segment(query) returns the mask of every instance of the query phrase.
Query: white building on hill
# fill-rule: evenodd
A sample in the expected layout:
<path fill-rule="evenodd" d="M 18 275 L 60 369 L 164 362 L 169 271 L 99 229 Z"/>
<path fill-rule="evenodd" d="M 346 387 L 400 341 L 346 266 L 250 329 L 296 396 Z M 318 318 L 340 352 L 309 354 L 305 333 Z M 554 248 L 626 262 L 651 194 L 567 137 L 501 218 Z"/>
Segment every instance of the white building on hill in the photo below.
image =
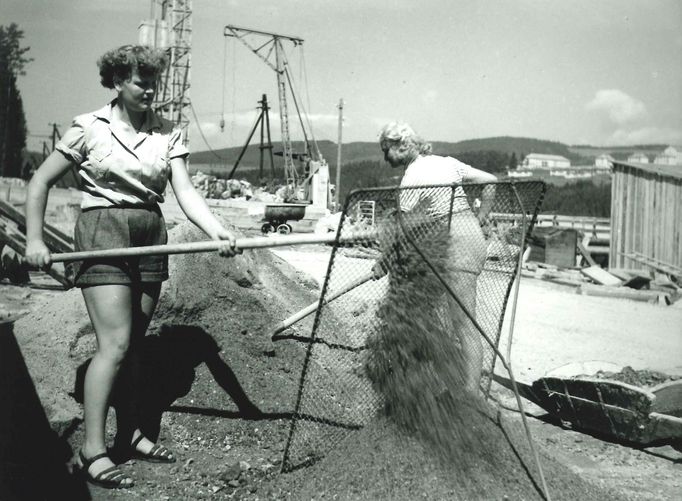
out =
<path fill-rule="evenodd" d="M 673 146 L 669 146 L 661 153 L 656 156 L 653 163 L 661 165 L 682 165 L 682 153 L 677 151 Z"/>
<path fill-rule="evenodd" d="M 571 165 L 570 160 L 560 155 L 552 155 L 531 153 L 525 157 L 523 161 L 519 167 L 525 169 L 540 169 L 563 168 L 570 167 Z"/>
<path fill-rule="evenodd" d="M 596 157 L 594 164 L 596 168 L 610 169 L 613 165 L 614 159 L 611 155 L 607 154 L 603 154 Z"/>
<path fill-rule="evenodd" d="M 647 156 L 643 153 L 639 152 L 635 152 L 628 157 L 627 162 L 641 163 L 648 164 L 649 160 Z"/>

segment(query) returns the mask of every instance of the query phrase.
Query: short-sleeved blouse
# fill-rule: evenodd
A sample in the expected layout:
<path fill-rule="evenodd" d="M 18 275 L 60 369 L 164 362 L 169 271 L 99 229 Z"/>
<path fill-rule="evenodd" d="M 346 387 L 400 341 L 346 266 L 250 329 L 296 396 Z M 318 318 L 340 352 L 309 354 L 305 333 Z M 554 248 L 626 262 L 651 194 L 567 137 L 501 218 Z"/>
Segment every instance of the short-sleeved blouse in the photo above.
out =
<path fill-rule="evenodd" d="M 125 133 L 126 124 L 112 117 L 112 108 L 117 104 L 116 100 L 96 111 L 77 116 L 55 148 L 76 164 L 83 193 L 81 208 L 124 206 L 150 206 L 164 201 L 163 194 L 170 176 L 170 159 L 178 157 L 185 157 L 190 153 L 182 143 L 181 131 L 169 121 L 148 110 L 144 124 L 131 143 L 130 134 Z"/>
<path fill-rule="evenodd" d="M 454 158 L 435 155 L 419 156 L 408 166 L 401 182 L 401 187 L 412 187 L 449 184 L 461 184 L 463 180 L 468 174 L 472 167 Z M 451 188 L 439 188 L 418 190 L 403 190 L 400 198 L 401 210 L 408 211 L 415 207 L 422 200 L 428 198 L 430 203 L 428 209 L 433 216 L 444 216 L 449 214 L 451 202 L 453 206 L 453 212 L 460 212 L 470 208 L 463 190 L 459 185 L 455 190 L 455 196 L 453 200 Z"/>

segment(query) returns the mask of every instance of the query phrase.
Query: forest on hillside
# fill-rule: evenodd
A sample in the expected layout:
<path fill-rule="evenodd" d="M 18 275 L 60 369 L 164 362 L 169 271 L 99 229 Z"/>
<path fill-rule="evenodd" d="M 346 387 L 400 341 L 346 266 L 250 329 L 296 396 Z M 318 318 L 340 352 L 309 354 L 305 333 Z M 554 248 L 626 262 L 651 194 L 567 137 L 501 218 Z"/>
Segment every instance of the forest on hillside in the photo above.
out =
<path fill-rule="evenodd" d="M 611 193 L 611 183 L 595 184 L 590 181 L 581 180 L 573 183 L 569 183 L 562 186 L 548 185 L 541 212 L 544 213 L 574 216 L 597 217 L 609 217 L 610 213 Z M 343 180 L 340 193 L 342 201 L 352 189 L 399 185 L 403 170 L 392 169 L 383 162 L 376 162 L 366 161 L 353 163 L 343 166 L 342 175 Z M 500 172 L 498 165 L 494 160 L 503 161 L 504 154 L 488 154 L 484 152 L 474 152 L 469 156 L 458 154 L 459 159 L 467 159 L 469 164 L 486 171 L 492 172 L 503 178 L 504 171 Z M 335 179 L 335 169 L 332 168 L 331 179 Z"/>
<path fill-rule="evenodd" d="M 582 180 L 577 182 L 560 186 L 548 185 L 545 197 L 541 209 L 541 213 L 576 216 L 597 217 L 609 217 L 611 202 L 611 183 L 597 185 L 589 181 Z"/>

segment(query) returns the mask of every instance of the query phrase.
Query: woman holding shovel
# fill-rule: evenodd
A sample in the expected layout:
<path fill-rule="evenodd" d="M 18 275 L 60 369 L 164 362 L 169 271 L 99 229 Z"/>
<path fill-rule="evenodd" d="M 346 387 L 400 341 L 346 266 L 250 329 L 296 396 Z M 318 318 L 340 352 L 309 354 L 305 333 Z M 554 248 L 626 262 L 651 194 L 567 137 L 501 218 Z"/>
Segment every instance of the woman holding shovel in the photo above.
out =
<path fill-rule="evenodd" d="M 412 323 L 417 317 L 434 328 L 438 323 L 445 332 L 453 334 L 460 347 L 460 373 L 457 378 L 469 392 L 477 392 L 481 375 L 483 351 L 480 334 L 470 320 L 475 317 L 477 280 L 485 262 L 487 245 L 478 221 L 488 213 L 494 194 L 494 185 L 484 186 L 480 210 L 475 216 L 470 207 L 462 186 L 451 187 L 465 183 L 491 183 L 496 181 L 496 176 L 472 167 L 453 158 L 433 155 L 430 146 L 406 124 L 394 122 L 384 126 L 380 132 L 380 146 L 389 165 L 394 168 L 406 168 L 401 181 L 400 210 L 407 224 L 427 222 L 432 228 L 443 228 L 439 248 L 432 242 L 432 251 L 443 270 L 443 275 L 460 301 L 446 294 L 432 292 L 443 290 L 437 281 L 425 278 L 428 274 L 399 262 L 397 266 L 424 283 L 412 284 L 401 283 L 397 275 L 393 281 L 396 296 L 412 295 L 424 295 L 417 300 L 414 315 L 398 312 Z M 385 273 L 390 256 L 375 264 L 375 273 L 377 277 Z M 421 189 L 417 187 L 431 185 L 451 185 L 450 187 Z M 429 313 L 420 308 L 431 302 Z M 419 350 L 432 348 L 422 346 Z"/>
<path fill-rule="evenodd" d="M 75 230 L 75 250 L 80 251 L 165 244 L 167 240 L 166 226 L 159 207 L 168 181 L 185 215 L 212 239 L 223 241 L 218 252 L 225 257 L 238 253 L 235 236 L 214 217 L 205 201 L 194 189 L 186 168 L 187 149 L 183 146 L 180 130 L 153 112 L 151 107 L 159 79 L 167 64 L 164 52 L 143 46 L 127 45 L 105 53 L 98 62 L 101 85 L 116 92 L 115 100 L 96 111 L 77 116 L 53 152 L 42 164 L 29 183 L 26 204 L 26 260 L 32 265 L 42 267 L 50 265 L 50 253 L 43 240 L 42 229 L 49 188 L 74 164 L 78 172 L 83 198 Z M 85 260 L 68 264 L 67 275 L 82 292 L 97 339 L 97 350 L 87 370 L 84 386 L 85 439 L 76 463 L 88 480 L 106 488 L 128 488 L 134 482 L 107 455 L 105 436 L 106 415 L 114 383 L 119 377 L 128 379 L 126 388 L 135 389 L 136 347 L 146 331 L 158 301 L 162 282 L 168 278 L 168 257 L 164 255 Z M 130 416 L 117 422 L 129 422 L 125 430 L 117 429 L 117 435 L 125 437 L 130 456 L 149 461 L 170 463 L 176 460 L 171 451 L 145 437 L 134 421 L 135 398 L 129 395 Z"/>

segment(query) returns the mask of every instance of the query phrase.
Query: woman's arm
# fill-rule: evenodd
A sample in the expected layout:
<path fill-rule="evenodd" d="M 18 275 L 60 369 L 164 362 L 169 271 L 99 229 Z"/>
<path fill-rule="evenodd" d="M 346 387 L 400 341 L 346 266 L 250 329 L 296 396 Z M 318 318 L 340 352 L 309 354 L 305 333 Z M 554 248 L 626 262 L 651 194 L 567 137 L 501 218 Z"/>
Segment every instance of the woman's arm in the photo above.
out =
<path fill-rule="evenodd" d="M 469 167 L 463 176 L 463 182 L 476 183 L 487 183 L 494 182 L 498 179 L 496 176 L 490 173 L 477 169 L 473 167 Z"/>
<path fill-rule="evenodd" d="M 481 195 L 481 204 L 477 214 L 479 221 L 484 221 L 487 215 L 490 211 L 495 197 L 495 184 L 488 184 L 483 189 Z M 494 183 L 497 179 L 496 175 L 471 167 L 468 168 L 463 178 L 463 182 L 478 183 Z"/>
<path fill-rule="evenodd" d="M 241 252 L 236 246 L 236 238 L 233 233 L 223 227 L 211 211 L 203 197 L 195 189 L 188 174 L 183 156 L 170 159 L 171 175 L 170 179 L 173 190 L 181 208 L 190 221 L 202 230 L 213 240 L 224 240 L 226 245 L 219 249 L 220 255 L 231 256 Z"/>
<path fill-rule="evenodd" d="M 28 185 L 25 212 L 26 210 L 26 259 L 30 265 L 41 267 L 50 264 L 50 253 L 43 241 L 43 224 L 49 189 L 53 186 L 58 179 L 64 175 L 73 162 L 61 153 L 55 149 L 45 160 L 34 174 Z"/>

